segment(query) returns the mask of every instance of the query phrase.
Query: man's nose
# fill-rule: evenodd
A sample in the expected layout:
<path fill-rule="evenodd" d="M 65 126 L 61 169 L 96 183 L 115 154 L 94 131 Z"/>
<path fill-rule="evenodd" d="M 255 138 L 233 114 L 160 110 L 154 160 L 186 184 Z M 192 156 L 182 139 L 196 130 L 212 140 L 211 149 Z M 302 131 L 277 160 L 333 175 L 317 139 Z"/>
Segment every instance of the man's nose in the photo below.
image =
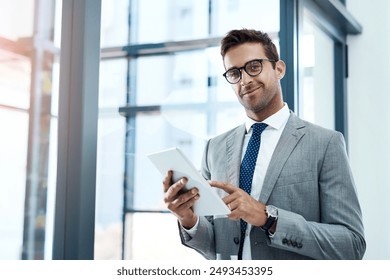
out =
<path fill-rule="evenodd" d="M 242 70 L 241 73 L 241 80 L 240 82 L 242 86 L 244 86 L 250 83 L 251 82 L 253 77 L 251 77 L 251 76 L 247 74 L 245 70 Z"/>

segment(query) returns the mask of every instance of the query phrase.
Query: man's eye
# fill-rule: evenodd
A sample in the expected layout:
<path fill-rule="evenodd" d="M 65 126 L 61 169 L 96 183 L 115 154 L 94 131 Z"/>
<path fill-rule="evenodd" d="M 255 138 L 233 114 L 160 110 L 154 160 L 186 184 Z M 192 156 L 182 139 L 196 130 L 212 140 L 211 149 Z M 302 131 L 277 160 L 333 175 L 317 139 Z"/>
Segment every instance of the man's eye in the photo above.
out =
<path fill-rule="evenodd" d="M 234 79 L 239 77 L 239 72 L 236 70 L 228 72 L 228 76 L 231 78 L 235 78 Z"/>
<path fill-rule="evenodd" d="M 252 63 L 250 64 L 250 68 L 248 68 L 252 71 L 259 71 L 257 70 L 261 69 L 261 64 L 257 62 Z"/>

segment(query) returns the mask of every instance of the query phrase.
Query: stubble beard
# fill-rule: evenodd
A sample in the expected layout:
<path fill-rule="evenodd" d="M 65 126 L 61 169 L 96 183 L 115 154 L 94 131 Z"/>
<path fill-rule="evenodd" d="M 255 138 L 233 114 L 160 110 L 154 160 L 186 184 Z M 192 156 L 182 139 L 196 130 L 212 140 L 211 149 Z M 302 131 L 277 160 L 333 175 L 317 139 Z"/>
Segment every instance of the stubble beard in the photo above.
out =
<path fill-rule="evenodd" d="M 248 97 L 240 95 L 239 97 L 239 101 L 246 111 L 248 116 L 257 115 L 261 114 L 262 115 L 267 115 L 274 111 L 277 105 L 278 101 L 278 93 L 277 88 L 269 89 L 270 88 L 265 88 L 263 84 L 261 84 L 260 92 L 256 92 L 254 96 L 250 96 L 248 100 Z M 256 100 L 249 100 L 251 99 L 258 99 Z"/>

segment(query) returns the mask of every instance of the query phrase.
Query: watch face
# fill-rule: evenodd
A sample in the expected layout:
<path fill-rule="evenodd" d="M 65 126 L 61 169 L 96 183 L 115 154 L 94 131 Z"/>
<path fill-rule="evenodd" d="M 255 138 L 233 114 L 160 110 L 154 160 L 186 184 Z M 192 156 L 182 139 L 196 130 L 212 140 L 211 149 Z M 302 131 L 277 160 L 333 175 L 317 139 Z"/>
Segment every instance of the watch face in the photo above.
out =
<path fill-rule="evenodd" d="M 277 208 L 271 205 L 268 205 L 266 210 L 267 210 L 268 217 L 269 216 L 276 217 L 278 216 L 278 212 Z"/>

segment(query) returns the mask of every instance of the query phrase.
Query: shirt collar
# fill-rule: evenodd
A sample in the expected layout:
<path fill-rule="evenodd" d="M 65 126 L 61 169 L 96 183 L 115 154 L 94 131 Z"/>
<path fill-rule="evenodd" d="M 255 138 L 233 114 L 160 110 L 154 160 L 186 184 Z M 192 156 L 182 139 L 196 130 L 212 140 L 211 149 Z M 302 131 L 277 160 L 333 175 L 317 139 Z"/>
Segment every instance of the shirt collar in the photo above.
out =
<path fill-rule="evenodd" d="M 289 108 L 286 102 L 284 105 L 280 110 L 263 121 L 261 123 L 265 123 L 270 127 L 277 130 L 281 128 L 287 121 L 290 115 Z M 247 116 L 245 124 L 246 128 L 246 132 L 248 133 L 251 127 L 256 121 L 248 117 Z"/>

